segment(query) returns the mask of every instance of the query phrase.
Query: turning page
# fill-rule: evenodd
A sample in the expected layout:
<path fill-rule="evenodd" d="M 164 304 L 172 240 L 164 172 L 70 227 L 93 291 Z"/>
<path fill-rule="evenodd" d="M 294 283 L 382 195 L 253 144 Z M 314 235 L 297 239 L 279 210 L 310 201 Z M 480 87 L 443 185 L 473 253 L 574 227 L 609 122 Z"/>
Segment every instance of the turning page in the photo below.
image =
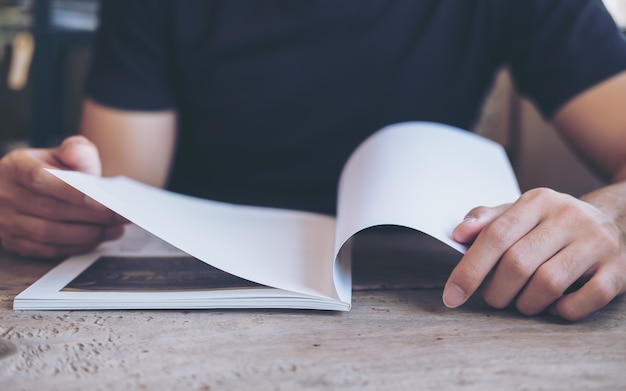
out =
<path fill-rule="evenodd" d="M 462 252 L 466 250 L 465 246 L 454 241 L 451 236 L 453 230 L 470 210 L 477 206 L 494 206 L 515 201 L 520 195 L 518 183 L 507 156 L 502 146 L 481 136 L 449 126 L 436 123 L 408 122 L 392 125 L 382 129 L 369 138 L 356 149 L 345 166 L 341 177 L 338 194 L 336 249 L 356 233 L 366 228 L 379 225 L 397 225 L 412 228 L 427 234 Z"/>
<path fill-rule="evenodd" d="M 338 299 L 333 280 L 335 218 L 326 215 L 272 208 L 237 205 L 192 197 L 155 188 L 124 177 L 103 178 L 70 171 L 49 170 L 56 176 L 144 229 L 188 254 L 230 274 L 274 288 Z"/>

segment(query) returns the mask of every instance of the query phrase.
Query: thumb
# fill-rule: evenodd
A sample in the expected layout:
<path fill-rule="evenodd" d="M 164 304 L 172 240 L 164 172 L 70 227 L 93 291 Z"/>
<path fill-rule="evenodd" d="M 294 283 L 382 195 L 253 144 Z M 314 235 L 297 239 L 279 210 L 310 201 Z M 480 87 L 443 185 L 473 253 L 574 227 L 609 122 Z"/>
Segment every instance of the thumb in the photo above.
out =
<path fill-rule="evenodd" d="M 467 244 L 473 242 L 480 232 L 490 223 L 510 206 L 510 204 L 505 204 L 494 207 L 479 206 L 473 209 L 467 214 L 462 222 L 454 228 L 452 236 L 454 240 L 460 243 Z"/>
<path fill-rule="evenodd" d="M 83 172 L 88 174 L 101 176 L 101 163 L 97 147 L 93 143 L 83 136 L 78 135 L 66 138 L 59 147 L 56 148 L 51 152 L 62 168 Z"/>

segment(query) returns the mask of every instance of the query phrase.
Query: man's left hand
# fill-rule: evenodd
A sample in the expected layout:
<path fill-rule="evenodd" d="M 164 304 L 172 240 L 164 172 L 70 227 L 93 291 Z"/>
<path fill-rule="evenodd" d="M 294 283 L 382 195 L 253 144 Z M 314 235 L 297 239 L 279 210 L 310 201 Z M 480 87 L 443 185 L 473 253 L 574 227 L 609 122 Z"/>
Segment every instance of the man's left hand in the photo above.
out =
<path fill-rule="evenodd" d="M 537 188 L 524 193 L 515 203 L 494 207 L 478 207 L 470 211 L 464 221 L 455 228 L 453 236 L 456 241 L 471 244 L 466 253 L 452 272 L 444 288 L 443 299 L 446 306 L 453 308 L 461 305 L 484 283 L 482 293 L 486 302 L 496 308 L 505 308 L 513 303 L 522 314 L 536 315 L 547 309 L 568 320 L 578 320 L 588 316 L 606 305 L 617 296 L 626 292 L 626 235 L 617 223 L 618 216 L 612 216 L 588 202 L 546 188 Z M 566 293 L 567 289 L 577 282 L 583 284 L 577 291 Z"/>

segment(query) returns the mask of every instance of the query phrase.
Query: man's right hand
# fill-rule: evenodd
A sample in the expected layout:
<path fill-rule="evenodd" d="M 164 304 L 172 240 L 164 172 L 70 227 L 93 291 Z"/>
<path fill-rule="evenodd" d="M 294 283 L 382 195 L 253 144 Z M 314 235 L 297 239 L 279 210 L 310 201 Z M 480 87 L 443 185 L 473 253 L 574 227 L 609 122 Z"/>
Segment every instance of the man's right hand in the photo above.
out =
<path fill-rule="evenodd" d="M 59 147 L 50 149 L 23 149 L 12 151 L 0 159 L 0 238 L 5 249 L 24 256 L 52 258 L 64 257 L 91 250 L 104 241 L 119 238 L 123 233 L 125 220 L 113 212 L 63 182 L 46 171 L 45 168 L 53 168 L 79 171 L 94 175 L 101 175 L 101 161 L 96 146 L 83 136 L 72 136 L 63 141 Z"/>

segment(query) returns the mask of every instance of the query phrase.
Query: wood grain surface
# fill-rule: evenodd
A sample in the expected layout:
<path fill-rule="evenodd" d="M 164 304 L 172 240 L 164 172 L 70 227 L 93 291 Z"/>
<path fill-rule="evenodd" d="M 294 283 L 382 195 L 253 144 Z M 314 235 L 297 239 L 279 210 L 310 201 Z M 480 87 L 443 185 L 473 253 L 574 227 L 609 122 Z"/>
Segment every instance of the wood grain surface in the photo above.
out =
<path fill-rule="evenodd" d="M 620 298 L 592 317 L 577 323 L 568 323 L 548 315 L 525 317 L 512 310 L 491 310 L 477 294 L 463 308 L 448 310 L 441 303 L 441 286 L 460 255 L 416 234 L 396 229 L 383 229 L 365 233 L 358 238 L 355 248 L 353 309 L 349 312 L 255 310 L 219 311 L 13 311 L 13 297 L 53 266 L 52 262 L 26 259 L 0 252 L 0 390 L 358 390 L 626 390 L 626 300 Z"/>

